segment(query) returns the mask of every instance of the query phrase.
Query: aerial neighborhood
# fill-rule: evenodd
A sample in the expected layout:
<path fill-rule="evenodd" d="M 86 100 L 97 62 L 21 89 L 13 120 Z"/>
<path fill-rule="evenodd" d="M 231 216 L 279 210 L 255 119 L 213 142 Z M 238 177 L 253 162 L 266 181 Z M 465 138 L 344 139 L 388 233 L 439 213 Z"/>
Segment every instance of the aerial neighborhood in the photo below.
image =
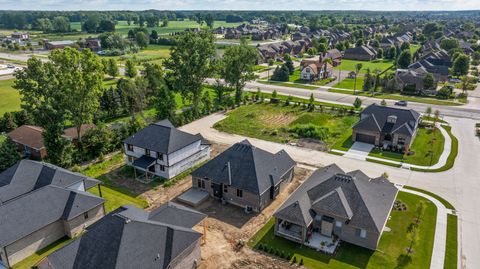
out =
<path fill-rule="evenodd" d="M 359 268 L 436 269 L 480 268 L 480 222 L 478 215 L 480 183 L 477 170 L 480 165 L 480 10 L 465 10 L 476 5 L 475 1 L 439 3 L 435 12 L 420 0 L 413 5 L 390 2 L 379 8 L 378 3 L 333 1 L 316 11 L 305 5 L 294 10 L 283 2 L 268 6 L 261 1 L 223 2 L 217 0 L 179 3 L 107 2 L 77 4 L 40 1 L 36 7 L 6 0 L 0 9 L 0 269 L 137 268 L 191 269 L 318 268 L 349 269 Z"/>

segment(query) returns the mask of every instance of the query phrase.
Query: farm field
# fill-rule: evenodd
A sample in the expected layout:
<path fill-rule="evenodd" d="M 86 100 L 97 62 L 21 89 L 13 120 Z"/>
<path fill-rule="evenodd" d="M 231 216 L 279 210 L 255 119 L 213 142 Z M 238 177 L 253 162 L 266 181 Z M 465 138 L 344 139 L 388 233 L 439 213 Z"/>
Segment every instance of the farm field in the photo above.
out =
<path fill-rule="evenodd" d="M 195 28 L 199 27 L 203 28 L 207 28 L 207 25 L 200 26 L 197 22 L 188 20 L 182 21 L 169 21 L 168 27 L 163 27 L 159 26 L 155 27 L 146 27 L 150 33 L 153 29 L 157 31 L 159 35 L 167 35 L 175 32 L 179 32 L 189 28 Z M 138 25 L 128 25 L 126 21 L 118 21 L 116 27 L 116 31 L 124 35 L 127 35 L 129 30 L 138 27 Z M 214 28 L 222 26 L 227 27 L 232 27 L 240 25 L 242 23 L 228 23 L 224 21 L 215 21 L 213 26 Z"/>
<path fill-rule="evenodd" d="M 300 137 L 295 130 L 301 129 L 308 126 L 312 132 L 316 132 L 316 128 L 325 129 L 326 134 L 322 134 L 323 138 L 323 143 L 330 146 L 358 120 L 357 116 L 343 115 L 342 117 L 334 112 L 329 113 L 325 112 L 308 112 L 304 107 L 291 105 L 289 106 L 270 104 L 254 104 L 240 107 L 228 113 L 228 117 L 213 126 L 219 130 L 224 132 L 238 134 L 280 143 L 295 142 L 303 137 L 308 138 L 315 138 L 316 134 L 305 134 Z"/>

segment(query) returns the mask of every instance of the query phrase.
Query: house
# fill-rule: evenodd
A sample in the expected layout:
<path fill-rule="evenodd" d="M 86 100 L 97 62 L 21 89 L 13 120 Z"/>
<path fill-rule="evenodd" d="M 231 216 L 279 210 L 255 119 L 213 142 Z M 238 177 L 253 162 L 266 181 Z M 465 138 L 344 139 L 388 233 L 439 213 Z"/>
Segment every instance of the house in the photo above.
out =
<path fill-rule="evenodd" d="M 355 60 L 368 61 L 372 60 L 376 58 L 376 54 L 375 50 L 373 50 L 364 45 L 361 46 L 347 49 L 346 48 L 343 59 Z"/>
<path fill-rule="evenodd" d="M 37 265 L 38 269 L 69 269 L 80 268 L 89 269 L 100 268 L 104 269 L 129 268 L 155 269 L 159 268 L 178 269 L 197 268 L 201 260 L 201 252 L 200 247 L 202 234 L 191 229 L 204 219 L 206 215 L 173 203 L 167 203 L 152 212 L 148 212 L 130 205 L 123 206 L 113 211 L 92 225 L 88 227 L 83 235 L 72 242 L 50 254 Z"/>
<path fill-rule="evenodd" d="M 82 232 L 84 228 L 104 216 L 104 199 L 86 192 L 87 189 L 97 186 L 101 195 L 99 181 L 71 171 L 52 165 L 29 160 L 21 160 L 0 174 L 0 261 L 7 266 L 11 266 L 60 239 L 66 236 L 71 238 Z"/>
<path fill-rule="evenodd" d="M 341 52 L 337 49 L 331 49 L 326 51 L 326 57 L 331 59 L 333 67 L 339 66 L 341 64 L 342 56 Z"/>
<path fill-rule="evenodd" d="M 64 49 L 65 47 L 69 47 L 76 46 L 76 42 L 68 40 L 63 40 L 65 41 L 47 41 L 44 43 L 45 49 L 49 50 L 58 49 Z"/>
<path fill-rule="evenodd" d="M 135 168 L 135 174 L 139 171 L 144 175 L 136 178 L 143 182 L 148 182 L 152 181 L 154 176 L 159 176 L 165 178 L 170 179 L 206 160 L 210 158 L 210 145 L 203 138 L 200 134 L 194 135 L 176 129 L 168 119 L 149 125 L 135 134 L 123 140 L 125 156 L 127 164 Z"/>
<path fill-rule="evenodd" d="M 11 34 L 11 39 L 13 39 L 21 41 L 28 40 L 29 38 L 29 34 L 25 32 L 15 32 Z"/>
<path fill-rule="evenodd" d="M 320 56 L 315 56 L 317 57 L 303 59 L 300 64 L 300 77 L 302 80 L 313 81 L 325 79 L 332 76 L 333 67 L 330 63 L 326 62 L 324 57 Z"/>
<path fill-rule="evenodd" d="M 90 50 L 94 52 L 99 52 L 97 51 L 101 50 L 101 42 L 99 38 L 86 38 L 85 41 L 85 47 L 90 49 Z"/>
<path fill-rule="evenodd" d="M 430 60 L 424 59 L 422 59 L 409 65 L 408 68 L 410 70 L 416 70 L 423 69 L 430 73 L 432 73 L 437 81 L 439 81 L 444 82 L 448 80 L 449 71 L 449 67 L 445 65 L 441 65 L 433 64 Z"/>
<path fill-rule="evenodd" d="M 403 109 L 372 104 L 364 109 L 360 115 L 360 121 L 353 126 L 352 140 L 355 142 L 362 142 L 375 145 L 376 146 L 381 146 L 385 148 L 390 147 L 395 147 L 401 149 L 408 150 L 414 139 L 420 122 L 420 114 L 414 110 L 410 109 Z"/>
<path fill-rule="evenodd" d="M 64 129 L 64 133 L 63 137 L 70 141 L 74 141 L 78 140 L 78 135 L 76 127 L 70 127 L 72 128 L 68 128 Z M 87 131 L 91 130 L 95 128 L 96 128 L 95 124 L 82 124 L 80 127 L 80 135 L 83 137 Z"/>
<path fill-rule="evenodd" d="M 324 168 L 316 170 L 311 176 L 296 189 L 279 209 L 274 213 L 275 221 L 274 231 L 276 235 L 307 246 L 333 254 L 339 240 L 370 249 L 375 250 L 377 247 L 397 195 L 398 189 L 386 179 L 382 177 L 372 179 L 359 170 L 346 173 L 336 165 L 332 164 Z M 321 244 L 326 241 L 326 245 Z"/>
<path fill-rule="evenodd" d="M 292 179 L 293 177 L 295 163 L 289 155 L 283 150 L 273 154 L 253 146 L 247 139 L 235 144 L 222 153 L 199 168 L 192 172 L 192 184 L 193 188 L 206 191 L 212 197 L 219 199 L 223 202 L 239 206 L 245 209 L 246 212 L 260 212 L 271 203 Z"/>
<path fill-rule="evenodd" d="M 47 151 L 45 147 L 44 142 L 43 135 L 44 129 L 38 126 L 28 125 L 23 125 L 6 134 L 12 141 L 16 143 L 19 152 L 22 157 L 30 158 L 36 160 L 40 160 L 44 159 L 47 155 Z"/>
<path fill-rule="evenodd" d="M 428 72 L 425 68 L 421 67 L 416 69 L 397 69 L 395 73 L 395 78 L 397 82 L 401 87 L 402 89 L 410 93 L 416 93 L 416 94 L 424 92 L 424 90 L 433 90 L 431 89 L 424 89 L 424 80 Z"/>

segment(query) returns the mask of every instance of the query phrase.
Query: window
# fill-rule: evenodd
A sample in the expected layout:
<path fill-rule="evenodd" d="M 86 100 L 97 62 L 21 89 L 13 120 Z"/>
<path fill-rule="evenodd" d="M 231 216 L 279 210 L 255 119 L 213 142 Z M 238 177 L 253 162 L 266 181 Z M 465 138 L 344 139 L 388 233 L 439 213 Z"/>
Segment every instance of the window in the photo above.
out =
<path fill-rule="evenodd" d="M 160 171 L 165 171 L 165 166 L 164 165 L 160 165 Z"/>
<path fill-rule="evenodd" d="M 223 185 L 223 191 L 224 193 L 228 193 L 228 186 L 227 185 Z"/>
<path fill-rule="evenodd" d="M 134 160 L 134 157 L 132 156 L 128 156 L 128 160 L 131 164 Z"/>
<path fill-rule="evenodd" d="M 236 192 L 237 197 L 243 198 L 241 197 L 243 197 L 243 190 L 239 189 L 237 189 L 237 194 Z"/>
<path fill-rule="evenodd" d="M 340 221 L 336 221 L 336 227 L 340 228 L 341 226 L 342 228 L 342 222 Z"/>
<path fill-rule="evenodd" d="M 361 238 L 365 238 L 366 236 L 366 230 L 362 229 L 360 231 L 360 236 Z"/>
<path fill-rule="evenodd" d="M 197 186 L 198 188 L 202 188 L 202 183 L 204 182 L 200 179 L 197 179 Z"/>
<path fill-rule="evenodd" d="M 158 159 L 162 161 L 163 161 L 163 154 L 158 152 L 157 153 L 157 159 Z"/>
<path fill-rule="evenodd" d="M 127 147 L 128 151 L 133 151 L 133 145 L 129 144 L 127 144 Z"/>
<path fill-rule="evenodd" d="M 85 212 L 84 215 L 84 219 L 88 219 L 89 217 L 88 212 Z"/>
<path fill-rule="evenodd" d="M 145 149 L 145 154 L 146 156 L 150 156 L 150 150 L 149 149 Z"/>
<path fill-rule="evenodd" d="M 406 141 L 405 137 L 398 137 L 398 144 L 405 144 L 405 139 Z"/>

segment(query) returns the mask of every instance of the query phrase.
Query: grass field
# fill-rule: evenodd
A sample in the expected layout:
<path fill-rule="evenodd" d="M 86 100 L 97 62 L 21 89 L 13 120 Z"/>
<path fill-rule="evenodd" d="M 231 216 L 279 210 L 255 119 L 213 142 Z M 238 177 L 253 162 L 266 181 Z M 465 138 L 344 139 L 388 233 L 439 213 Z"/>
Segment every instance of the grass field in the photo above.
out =
<path fill-rule="evenodd" d="M 393 152 L 385 151 L 374 149 L 370 152 L 369 156 L 382 158 L 397 161 L 402 161 L 402 160 L 406 163 L 424 166 L 429 166 L 433 165 L 437 163 L 443 151 L 445 141 L 444 137 L 439 130 L 434 131 L 430 129 L 428 129 L 421 127 L 423 128 L 419 128 L 410 150 L 414 152 L 414 155 L 404 157 L 402 154 Z M 432 139 L 435 139 L 432 146 Z M 432 151 L 433 155 L 429 152 Z"/>
<path fill-rule="evenodd" d="M 12 88 L 14 81 L 14 79 L 9 79 L 7 80 L 0 80 L 0 117 L 2 117 L 5 112 L 9 112 L 16 111 L 20 110 L 20 102 L 21 104 L 20 97 L 21 97 L 18 91 L 17 90 Z"/>
<path fill-rule="evenodd" d="M 353 78 L 346 78 L 344 79 L 332 87 L 336 88 L 349 89 L 353 91 L 354 89 L 355 83 L 355 79 Z M 356 90 L 358 91 L 362 91 L 363 83 L 364 85 L 364 79 L 366 79 L 362 76 L 357 76 L 356 85 Z M 350 93 L 350 92 L 346 91 L 338 91 L 341 93 Z M 351 93 L 353 94 L 353 92 L 351 92 Z"/>
<path fill-rule="evenodd" d="M 447 216 L 447 231 L 446 246 L 446 250 L 444 262 L 444 269 L 457 269 L 458 249 L 458 216 L 449 214 Z"/>
<path fill-rule="evenodd" d="M 65 236 L 64 238 L 60 239 L 44 248 L 44 249 L 40 250 L 16 264 L 11 268 L 14 269 L 31 269 L 32 267 L 33 266 L 39 262 L 45 257 L 49 255 L 55 251 L 61 248 L 74 240 L 75 239 L 69 239 L 69 238 Z"/>
<path fill-rule="evenodd" d="M 134 61 L 138 65 L 145 62 L 150 62 L 161 63 L 162 60 L 170 56 L 170 46 L 156 45 L 149 45 L 146 49 L 141 50 L 137 53 L 133 54 L 127 54 L 119 56 L 102 56 L 102 58 L 114 58 L 118 61 L 122 63 L 130 59 Z"/>
<path fill-rule="evenodd" d="M 307 85 L 299 83 L 281 82 L 273 81 L 259 80 L 258 83 L 269 85 L 283 86 L 284 87 L 298 88 L 312 90 L 319 88 L 317 87 L 319 86 Z"/>
<path fill-rule="evenodd" d="M 291 127 L 298 124 L 302 125 L 310 123 L 320 127 L 327 127 L 329 134 L 324 142 L 330 145 L 334 143 L 341 135 L 350 129 L 354 122 L 359 119 L 355 116 L 337 116 L 329 113 L 313 112 L 307 112 L 304 108 L 300 107 L 268 104 L 255 104 L 240 107 L 228 113 L 228 117 L 213 126 L 219 130 L 224 132 L 233 133 L 266 140 L 282 143 L 289 141 L 295 141 L 299 138 L 290 132 Z"/>
<path fill-rule="evenodd" d="M 359 73 L 365 73 L 368 68 L 372 71 L 376 69 L 383 71 L 387 69 L 391 66 L 393 65 L 393 60 L 380 59 L 376 60 L 368 61 L 359 61 L 353 60 L 343 59 L 341 65 L 334 67 L 335 70 L 350 71 L 355 71 L 355 68 L 356 64 L 360 63 L 362 64 L 362 68 Z"/>
<path fill-rule="evenodd" d="M 421 268 L 429 268 L 432 254 L 437 212 L 435 205 L 426 199 L 409 193 L 399 192 L 397 199 L 405 204 L 408 210 L 403 211 L 392 211 L 386 226 L 390 228 L 390 232 L 384 231 L 379 244 L 377 251 L 372 251 L 343 242 L 336 256 L 329 256 L 288 240 L 275 236 L 273 229 L 274 221 L 272 219 L 254 235 L 248 243 L 249 247 L 256 248 L 260 244 L 267 245 L 285 253 L 291 253 L 296 257 L 297 263 L 302 260 L 306 268 L 315 269 L 343 269 L 364 268 L 368 269 L 387 268 L 402 268 L 406 269 Z M 417 205 L 421 202 L 425 203 L 424 213 L 419 224 L 418 231 L 418 239 L 412 244 L 413 253 L 407 255 L 406 248 L 410 246 L 411 242 L 407 233 L 408 227 L 417 215 L 416 211 Z"/>

